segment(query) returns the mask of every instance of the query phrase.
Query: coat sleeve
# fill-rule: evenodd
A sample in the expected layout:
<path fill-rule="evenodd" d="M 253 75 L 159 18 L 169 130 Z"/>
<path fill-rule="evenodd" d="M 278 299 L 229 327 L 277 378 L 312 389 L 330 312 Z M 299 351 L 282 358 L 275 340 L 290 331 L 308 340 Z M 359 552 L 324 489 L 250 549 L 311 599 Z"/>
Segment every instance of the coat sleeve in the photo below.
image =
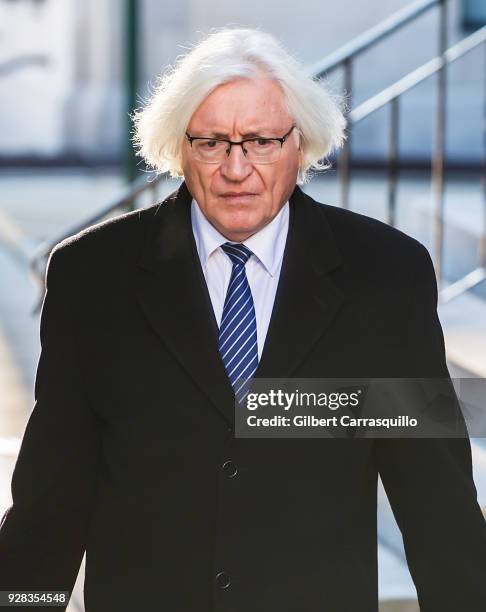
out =
<path fill-rule="evenodd" d="M 76 359 L 76 332 L 73 319 L 76 283 L 73 269 L 66 265 L 63 250 L 55 249 L 49 260 L 40 327 L 41 349 L 35 381 L 35 402 L 24 433 L 20 450 L 14 469 L 11 486 L 13 502 L 3 516 L 0 526 L 0 590 L 57 590 L 72 591 L 85 549 L 89 518 L 96 490 L 96 478 L 100 449 L 100 431 L 99 424 L 83 392 L 82 375 Z"/>
<path fill-rule="evenodd" d="M 477 500 L 477 493 L 473 479 L 470 441 L 467 434 L 463 437 L 449 438 L 381 439 L 375 441 L 376 458 L 379 472 L 403 538 L 408 565 L 417 590 L 421 612 L 480 612 L 486 610 L 486 524 Z M 407 327 L 405 331 L 409 365 L 406 376 L 421 378 L 450 378 L 446 363 L 443 334 L 437 314 L 437 284 L 431 259 L 424 246 L 416 251 L 416 272 Z M 462 419 L 458 402 L 458 420 Z"/>

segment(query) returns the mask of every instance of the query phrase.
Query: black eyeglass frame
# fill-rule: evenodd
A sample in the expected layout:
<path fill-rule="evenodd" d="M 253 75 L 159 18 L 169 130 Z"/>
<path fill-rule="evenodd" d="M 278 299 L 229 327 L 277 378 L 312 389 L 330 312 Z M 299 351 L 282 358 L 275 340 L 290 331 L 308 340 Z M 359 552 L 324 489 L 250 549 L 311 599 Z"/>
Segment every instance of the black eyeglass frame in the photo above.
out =
<path fill-rule="evenodd" d="M 199 137 L 191 136 L 186 130 L 185 135 L 189 142 L 192 149 L 192 142 L 195 140 L 207 140 L 221 142 L 225 142 L 229 144 L 229 148 L 226 153 L 228 158 L 231 153 L 231 147 L 234 145 L 240 145 L 246 158 L 246 152 L 243 146 L 244 143 L 250 141 L 262 140 L 267 141 L 279 141 L 282 147 L 292 131 L 296 126 L 294 123 L 289 130 L 284 136 L 280 137 L 269 137 L 257 136 L 244 139 L 240 141 L 232 141 L 228 139 L 219 138 L 211 137 Z"/>

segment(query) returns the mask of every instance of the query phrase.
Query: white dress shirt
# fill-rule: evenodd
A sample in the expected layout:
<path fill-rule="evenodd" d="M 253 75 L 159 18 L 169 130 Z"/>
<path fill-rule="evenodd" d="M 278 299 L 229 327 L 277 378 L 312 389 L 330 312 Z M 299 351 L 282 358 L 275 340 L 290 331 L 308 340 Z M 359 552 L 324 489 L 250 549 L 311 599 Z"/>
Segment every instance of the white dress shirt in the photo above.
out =
<path fill-rule="evenodd" d="M 289 222 L 289 205 L 288 200 L 271 222 L 243 242 L 253 253 L 247 261 L 245 268 L 254 303 L 256 316 L 258 356 L 260 360 L 270 320 L 279 279 Z M 229 257 L 219 246 L 230 241 L 216 229 L 205 216 L 194 198 L 191 205 L 191 214 L 192 228 L 199 257 L 211 300 L 218 327 L 221 321 L 224 302 L 231 275 L 233 265 Z"/>

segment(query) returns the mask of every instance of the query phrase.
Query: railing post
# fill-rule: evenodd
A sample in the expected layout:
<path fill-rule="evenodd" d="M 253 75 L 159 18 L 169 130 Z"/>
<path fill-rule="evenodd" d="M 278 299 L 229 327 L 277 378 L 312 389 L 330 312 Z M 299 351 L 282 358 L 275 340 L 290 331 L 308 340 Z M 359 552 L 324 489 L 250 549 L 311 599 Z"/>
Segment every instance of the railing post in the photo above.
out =
<path fill-rule="evenodd" d="M 347 138 L 345 141 L 339 157 L 338 168 L 341 190 L 341 200 L 343 208 L 349 208 L 349 194 L 350 172 L 351 142 L 352 129 L 348 123 L 347 130 Z M 343 62 L 344 70 L 344 87 L 347 103 L 346 115 L 349 115 L 352 104 L 352 58 L 348 58 Z"/>
<path fill-rule="evenodd" d="M 434 198 L 434 217 L 433 257 L 439 293 L 442 287 L 443 273 L 444 213 L 444 171 L 446 116 L 446 66 L 445 53 L 447 49 L 447 30 L 448 26 L 447 13 L 447 0 L 439 0 L 439 54 L 442 62 L 437 77 L 437 106 L 435 128 L 435 138 L 432 165 L 432 183 Z"/>
<path fill-rule="evenodd" d="M 395 97 L 391 100 L 390 107 L 390 119 L 389 144 L 388 167 L 388 194 L 387 221 L 391 226 L 396 226 L 396 203 L 397 189 L 398 167 L 398 154 L 399 132 L 399 97 Z"/>
<path fill-rule="evenodd" d="M 129 115 L 135 108 L 137 104 L 136 97 L 139 73 L 139 35 L 138 31 L 139 25 L 139 7 L 136 0 L 125 0 L 125 30 L 126 34 L 125 55 L 125 123 L 124 127 L 125 131 L 124 137 L 125 143 L 124 159 L 126 180 L 130 183 L 135 179 L 138 173 L 137 168 L 137 159 L 131 141 L 131 135 L 132 123 Z"/>

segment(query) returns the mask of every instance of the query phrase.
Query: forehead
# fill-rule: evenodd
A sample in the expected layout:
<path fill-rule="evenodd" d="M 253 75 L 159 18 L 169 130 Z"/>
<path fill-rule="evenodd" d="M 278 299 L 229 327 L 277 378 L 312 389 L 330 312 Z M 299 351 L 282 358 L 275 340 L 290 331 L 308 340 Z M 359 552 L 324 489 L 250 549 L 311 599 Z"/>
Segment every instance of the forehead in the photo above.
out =
<path fill-rule="evenodd" d="M 193 114 L 188 126 L 189 130 L 204 130 L 208 135 L 229 136 L 236 134 L 243 136 L 248 135 L 279 132 L 289 127 L 292 118 L 288 112 L 284 93 L 278 84 L 273 80 L 266 77 L 254 79 L 239 79 L 219 86 L 206 97 Z"/>

